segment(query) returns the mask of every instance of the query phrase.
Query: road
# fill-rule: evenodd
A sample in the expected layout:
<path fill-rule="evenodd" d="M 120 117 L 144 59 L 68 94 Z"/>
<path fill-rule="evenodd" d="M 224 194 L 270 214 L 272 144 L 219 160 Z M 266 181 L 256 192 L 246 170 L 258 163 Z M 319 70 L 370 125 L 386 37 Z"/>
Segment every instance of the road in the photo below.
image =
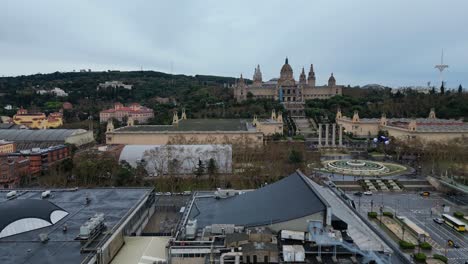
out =
<path fill-rule="evenodd" d="M 350 195 L 354 198 L 357 207 L 361 214 L 366 215 L 371 209 L 371 201 L 373 201 L 373 210 L 377 212 L 382 204 L 384 207 L 384 211 L 391 211 L 401 216 L 406 216 L 420 227 L 430 234 L 431 238 L 436 242 L 433 246 L 433 252 L 438 251 L 439 254 L 445 255 L 446 250 L 449 263 L 457 263 L 464 264 L 468 259 L 468 234 L 458 232 L 444 224 L 436 224 L 432 218 L 439 217 L 443 209 L 443 205 L 450 206 L 450 215 L 455 211 L 460 210 L 466 213 L 468 212 L 462 209 L 468 208 L 467 197 L 447 197 L 438 193 L 431 193 L 430 197 L 423 197 L 416 193 L 403 192 L 401 193 L 387 193 L 379 192 L 372 195 L 359 197 Z M 461 245 L 459 249 L 450 248 L 446 249 L 447 239 L 453 240 L 456 244 Z"/>

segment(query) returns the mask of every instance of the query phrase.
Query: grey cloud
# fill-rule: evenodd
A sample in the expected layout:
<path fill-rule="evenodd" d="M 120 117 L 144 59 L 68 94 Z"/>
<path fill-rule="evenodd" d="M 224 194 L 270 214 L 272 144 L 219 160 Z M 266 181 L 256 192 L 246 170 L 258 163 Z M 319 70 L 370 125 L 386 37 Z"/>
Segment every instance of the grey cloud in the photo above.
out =
<path fill-rule="evenodd" d="M 325 83 L 330 73 L 334 72 L 339 83 L 355 85 L 378 83 L 395 86 L 406 85 L 424 85 L 427 81 L 438 82 L 438 75 L 433 66 L 438 63 L 441 49 L 445 48 L 446 62 L 451 65 L 446 75 L 449 86 L 455 87 L 460 83 L 468 84 L 468 34 L 467 1 L 404 0 L 384 1 L 367 0 L 355 1 L 338 0 L 300 1 L 188 1 L 135 1 L 107 0 L 103 1 L 17 0 L 8 0 L 0 2 L 0 75 L 12 75 L 71 70 L 81 68 L 135 70 L 141 68 L 170 72 L 172 63 L 174 72 L 189 74 L 205 74 L 237 76 L 241 73 L 251 78 L 255 65 L 260 64 L 265 79 L 277 77 L 285 56 L 289 57 L 297 78 L 301 68 L 314 63 L 319 83 Z"/>

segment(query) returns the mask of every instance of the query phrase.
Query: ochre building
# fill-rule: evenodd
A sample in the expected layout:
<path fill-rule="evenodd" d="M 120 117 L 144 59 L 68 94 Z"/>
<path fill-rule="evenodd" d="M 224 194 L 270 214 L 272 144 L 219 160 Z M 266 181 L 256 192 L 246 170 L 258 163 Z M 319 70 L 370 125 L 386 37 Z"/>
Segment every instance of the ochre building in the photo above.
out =
<path fill-rule="evenodd" d="M 256 116 L 252 122 L 236 119 L 187 119 L 185 112 L 184 110 L 180 119 L 175 112 L 172 125 L 140 125 L 134 126 L 132 118 L 129 118 L 127 126 L 115 129 L 111 120 L 108 122 L 106 134 L 106 144 L 113 144 L 136 145 L 154 145 L 177 144 L 224 144 L 261 145 L 266 137 L 276 134 L 283 134 L 283 123 L 282 114 L 278 112 L 278 116 L 273 110 L 271 119 L 259 120 Z"/>
<path fill-rule="evenodd" d="M 389 136 L 400 139 L 408 140 L 413 139 L 419 139 L 423 141 L 445 141 L 468 136 L 468 124 L 461 120 L 447 119 L 440 119 L 436 117 L 435 110 L 431 108 L 428 118 L 388 118 L 384 115 L 380 118 L 360 118 L 356 110 L 352 118 L 343 116 L 340 110 L 337 111 L 336 118 L 336 123 L 343 126 L 345 132 L 351 133 L 357 137 L 372 137 L 377 135 L 379 131 L 387 131 Z"/>
<path fill-rule="evenodd" d="M 280 77 L 272 79 L 263 83 L 261 70 L 259 65 L 255 68 L 252 84 L 247 84 L 241 75 L 239 80 L 234 88 L 234 94 L 237 101 L 240 102 L 249 98 L 256 99 L 264 99 L 279 100 L 291 114 L 299 116 L 304 115 L 304 108 L 305 100 L 312 99 L 326 99 L 336 95 L 342 95 L 342 85 L 337 85 L 336 80 L 332 73 L 328 80 L 328 85 L 316 86 L 316 78 L 313 65 L 311 65 L 307 77 L 303 67 L 298 82 L 294 78 L 293 71 L 286 58 L 285 63 L 282 67 L 280 73 Z"/>
<path fill-rule="evenodd" d="M 35 129 L 41 129 L 56 128 L 63 125 L 63 117 L 61 112 L 57 112 L 51 113 L 47 116 L 43 113 L 29 113 L 26 109 L 20 108 L 17 112 L 17 114 L 13 116 L 13 122 L 18 125 L 23 125 Z"/>

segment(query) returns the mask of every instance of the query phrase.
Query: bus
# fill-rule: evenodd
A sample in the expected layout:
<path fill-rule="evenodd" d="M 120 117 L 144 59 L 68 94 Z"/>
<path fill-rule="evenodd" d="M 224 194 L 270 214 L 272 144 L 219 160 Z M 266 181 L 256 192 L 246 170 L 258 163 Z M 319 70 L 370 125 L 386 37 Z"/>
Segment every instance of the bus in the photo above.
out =
<path fill-rule="evenodd" d="M 446 214 L 442 214 L 442 218 L 444 219 L 445 224 L 446 224 L 451 227 L 460 232 L 464 232 L 466 230 L 465 225 L 465 223 L 458 219 L 450 215 Z"/>

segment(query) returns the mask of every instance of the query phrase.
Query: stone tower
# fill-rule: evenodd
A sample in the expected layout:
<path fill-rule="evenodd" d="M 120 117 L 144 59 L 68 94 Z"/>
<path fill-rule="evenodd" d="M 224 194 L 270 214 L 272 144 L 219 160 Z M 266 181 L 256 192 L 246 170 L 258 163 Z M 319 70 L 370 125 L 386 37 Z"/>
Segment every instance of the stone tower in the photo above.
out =
<path fill-rule="evenodd" d="M 380 119 L 380 125 L 385 126 L 387 126 L 387 120 L 386 115 L 387 114 L 383 113 Z"/>
<path fill-rule="evenodd" d="M 182 111 L 181 120 L 186 120 L 187 118 L 185 108 L 183 108 Z"/>
<path fill-rule="evenodd" d="M 107 123 L 106 132 L 114 132 L 114 128 L 113 121 L 110 119 Z"/>
<path fill-rule="evenodd" d="M 272 120 L 276 120 L 276 114 L 275 109 L 273 109 L 271 114 L 271 118 Z"/>
<path fill-rule="evenodd" d="M 341 119 L 342 117 L 342 115 L 341 108 L 338 108 L 337 111 L 335 118 L 336 119 Z"/>
<path fill-rule="evenodd" d="M 408 125 L 408 130 L 412 131 L 416 131 L 417 129 L 417 123 L 415 119 L 414 119 L 410 121 Z"/>
<path fill-rule="evenodd" d="M 174 111 L 173 118 L 173 123 L 172 121 L 173 125 L 177 125 L 179 121 L 178 115 L 177 111 Z"/>
<path fill-rule="evenodd" d="M 306 85 L 307 81 L 306 83 L 306 77 L 305 72 L 303 67 L 302 70 L 302 71 L 300 75 L 299 82 L 301 85 Z"/>
<path fill-rule="evenodd" d="M 277 118 L 277 122 L 282 123 L 283 123 L 283 121 L 282 112 L 280 111 L 279 110 Z"/>
<path fill-rule="evenodd" d="M 258 64 L 257 67 L 255 69 L 253 77 L 253 83 L 256 85 L 261 85 L 262 83 L 262 74 L 260 68 L 260 67 Z"/>
<path fill-rule="evenodd" d="M 358 112 L 359 111 L 354 111 L 353 117 L 352 120 L 353 123 L 360 122 L 360 118 Z"/>
<path fill-rule="evenodd" d="M 429 115 L 429 117 L 427 118 L 432 119 L 436 119 L 435 108 L 431 108 Z"/>
<path fill-rule="evenodd" d="M 133 117 L 129 116 L 127 122 L 127 126 L 134 126 L 134 121 Z"/>
<path fill-rule="evenodd" d="M 310 69 L 308 75 L 308 80 L 307 78 L 308 84 L 311 87 L 315 87 L 316 77 L 315 78 L 315 73 L 313 68 L 313 64 L 311 64 Z"/>

